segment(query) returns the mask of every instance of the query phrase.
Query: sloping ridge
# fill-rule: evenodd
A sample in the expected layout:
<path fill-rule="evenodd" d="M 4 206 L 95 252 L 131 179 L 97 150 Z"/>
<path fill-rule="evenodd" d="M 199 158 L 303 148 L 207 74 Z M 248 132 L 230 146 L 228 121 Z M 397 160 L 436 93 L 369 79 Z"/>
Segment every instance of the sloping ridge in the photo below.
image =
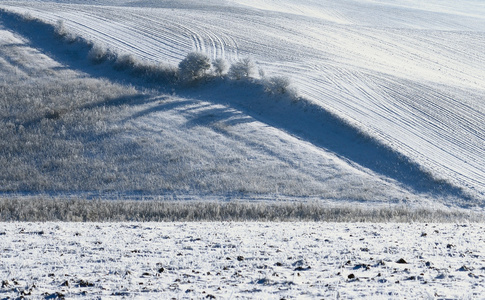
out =
<path fill-rule="evenodd" d="M 265 95 L 261 84 L 248 81 L 233 81 L 226 79 L 214 79 L 214 80 L 189 88 L 179 85 L 169 86 L 165 85 L 157 86 L 160 91 L 174 91 L 180 96 L 190 97 L 209 102 L 229 105 L 241 110 L 255 119 L 282 130 L 325 150 L 334 153 L 357 168 L 366 169 L 398 182 L 403 186 L 417 193 L 428 194 L 442 198 L 460 198 L 466 201 L 457 204 L 464 207 L 475 204 L 472 198 L 461 189 L 445 181 L 435 179 L 432 175 L 422 170 L 420 166 L 352 126 L 315 104 L 302 98 L 299 102 L 293 102 L 285 97 Z M 90 63 L 87 57 L 92 46 L 90 42 L 81 39 L 69 44 L 56 37 L 54 26 L 38 20 L 25 20 L 17 14 L 1 10 L 0 15 L 1 21 L 6 28 L 23 36 L 29 40 L 32 47 L 42 50 L 61 63 L 95 77 L 103 77 L 118 82 L 128 82 L 136 86 L 154 88 L 153 82 L 131 76 L 128 72 L 114 72 L 111 62 L 98 65 Z"/>

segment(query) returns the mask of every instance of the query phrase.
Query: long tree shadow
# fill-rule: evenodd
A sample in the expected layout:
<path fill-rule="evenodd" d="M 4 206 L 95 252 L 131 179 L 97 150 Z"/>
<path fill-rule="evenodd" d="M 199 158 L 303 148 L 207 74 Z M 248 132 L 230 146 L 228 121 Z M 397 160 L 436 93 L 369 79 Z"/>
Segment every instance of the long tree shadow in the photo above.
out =
<path fill-rule="evenodd" d="M 158 84 L 159 91 L 176 91 L 179 96 L 230 106 L 242 111 L 250 117 L 275 127 L 333 153 L 353 165 L 362 167 L 389 178 L 418 193 L 424 193 L 442 197 L 458 197 L 467 201 L 473 199 L 461 189 L 447 182 L 438 180 L 415 163 L 375 139 L 364 134 L 359 130 L 317 105 L 303 99 L 298 103 L 294 103 L 284 96 L 274 97 L 265 94 L 260 83 L 247 81 L 236 82 L 224 79 L 216 79 L 209 83 L 201 83 L 196 87 L 189 88 L 178 85 Z M 144 78 L 138 78 L 126 71 L 116 71 L 111 61 L 100 64 L 90 63 L 88 57 L 92 45 L 83 40 L 70 43 L 56 37 L 54 26 L 36 20 L 24 21 L 16 14 L 0 10 L 1 23 L 7 28 L 28 38 L 31 46 L 44 52 L 60 63 L 95 77 L 102 77 L 116 82 L 129 83 L 143 88 L 147 87 L 154 88 L 154 83 Z M 171 103 L 136 113 L 130 118 L 139 117 L 158 111 L 171 109 L 181 105 Z M 112 105 L 122 104 L 126 101 L 132 101 L 139 104 L 147 99 L 118 99 L 118 103 L 112 101 Z M 193 125 L 207 121 L 194 119 Z M 111 105 L 106 102 L 98 105 Z"/>

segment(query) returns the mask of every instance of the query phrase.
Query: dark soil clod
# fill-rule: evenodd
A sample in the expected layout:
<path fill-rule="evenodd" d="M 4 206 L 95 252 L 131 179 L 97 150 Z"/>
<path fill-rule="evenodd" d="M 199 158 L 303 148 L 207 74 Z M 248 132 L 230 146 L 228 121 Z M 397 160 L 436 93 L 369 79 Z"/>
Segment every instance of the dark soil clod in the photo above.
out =
<path fill-rule="evenodd" d="M 94 285 L 93 283 L 83 280 L 79 280 L 78 283 L 79 287 L 93 287 Z"/>

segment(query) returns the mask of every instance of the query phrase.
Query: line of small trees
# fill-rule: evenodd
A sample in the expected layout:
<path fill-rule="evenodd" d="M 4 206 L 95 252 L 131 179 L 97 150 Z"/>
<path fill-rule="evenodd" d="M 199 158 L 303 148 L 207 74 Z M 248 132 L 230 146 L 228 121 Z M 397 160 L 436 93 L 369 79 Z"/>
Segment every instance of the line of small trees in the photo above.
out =
<path fill-rule="evenodd" d="M 180 78 L 183 82 L 190 83 L 200 81 L 208 78 L 212 76 L 227 77 L 233 80 L 242 80 L 252 78 L 256 73 L 256 66 L 250 58 L 243 58 L 230 65 L 223 59 L 219 58 L 212 61 L 208 56 L 203 53 L 195 52 L 191 52 L 179 63 L 178 67 Z M 287 94 L 296 99 L 296 90 L 291 86 L 291 82 L 289 78 L 285 76 L 278 76 L 266 77 L 264 71 L 260 68 L 259 74 L 265 89 L 265 91 L 271 94 Z"/>
<path fill-rule="evenodd" d="M 88 58 L 92 63 L 97 64 L 107 61 L 113 61 L 114 65 L 117 70 L 127 70 L 138 76 L 157 81 L 162 80 L 172 83 L 192 84 L 206 80 L 214 77 L 227 77 L 232 80 L 246 80 L 251 78 L 255 79 L 255 75 L 259 72 L 260 82 L 267 93 L 275 95 L 287 95 L 294 100 L 298 99 L 297 93 L 295 88 L 291 86 L 291 80 L 286 76 L 273 76 L 267 77 L 262 69 L 257 72 L 255 63 L 248 57 L 240 59 L 230 65 L 226 60 L 219 58 L 212 61 L 206 54 L 198 52 L 191 52 L 178 64 L 178 68 L 174 68 L 166 65 L 153 63 L 147 64 L 140 61 L 130 54 L 118 54 L 111 51 L 106 47 L 88 42 L 91 48 L 88 54 Z M 73 35 L 66 28 L 62 20 L 59 20 L 54 27 L 54 31 L 58 36 L 71 43 L 82 38 Z"/>
<path fill-rule="evenodd" d="M 285 95 L 294 101 L 299 100 L 296 89 L 292 86 L 291 81 L 287 76 L 266 76 L 262 69 L 257 70 L 256 66 L 250 58 L 244 58 L 230 64 L 226 60 L 219 58 L 212 61 L 206 54 L 197 52 L 191 52 L 181 61 L 177 67 L 161 63 L 147 62 L 137 59 L 134 55 L 130 54 L 117 53 L 113 51 L 108 47 L 101 44 L 91 42 L 76 34 L 69 31 L 62 20 L 58 20 L 56 24 L 49 24 L 28 14 L 20 15 L 1 9 L 2 14 L 12 16 L 24 21 L 31 23 L 37 23 L 43 26 L 49 26 L 55 35 L 70 44 L 78 43 L 84 46 L 88 46 L 89 51 L 86 57 L 94 64 L 99 64 L 107 62 L 112 63 L 114 68 L 119 71 L 129 72 L 133 76 L 147 80 L 151 82 L 164 83 L 171 85 L 186 84 L 191 84 L 204 81 L 204 80 L 217 77 L 222 78 L 226 78 L 237 81 L 251 79 L 253 84 L 262 86 L 267 93 L 275 95 Z"/>
<path fill-rule="evenodd" d="M 255 65 L 250 58 L 245 58 L 238 61 L 230 66 L 228 64 L 224 59 L 219 58 L 211 62 L 211 59 L 205 54 L 198 52 L 190 52 L 178 65 L 181 79 L 184 81 L 189 82 L 197 81 L 211 76 L 225 76 L 226 74 L 232 79 L 239 80 L 252 77 L 255 72 Z"/>
<path fill-rule="evenodd" d="M 226 74 L 232 79 L 239 80 L 252 77 L 255 72 L 255 65 L 250 58 L 245 58 L 229 66 L 225 60 L 220 58 L 211 62 L 211 59 L 203 53 L 197 52 L 191 52 L 179 63 L 178 67 L 181 80 L 185 82 L 192 82 L 201 80 L 213 76 L 225 76 Z"/>

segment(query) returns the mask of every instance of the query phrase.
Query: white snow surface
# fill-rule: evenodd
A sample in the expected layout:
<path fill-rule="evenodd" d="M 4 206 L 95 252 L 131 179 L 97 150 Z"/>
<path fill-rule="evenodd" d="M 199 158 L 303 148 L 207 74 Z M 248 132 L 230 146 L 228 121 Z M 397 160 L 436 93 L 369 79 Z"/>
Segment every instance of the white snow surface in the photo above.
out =
<path fill-rule="evenodd" d="M 481 299 L 485 293 L 483 260 L 485 255 L 482 224 L 423 224 L 323 223 L 209 223 L 0 223 L 1 248 L 0 259 L 0 298 L 55 299 L 59 297 L 82 299 L 210 299 L 364 299 Z"/>
<path fill-rule="evenodd" d="M 290 76 L 301 95 L 357 127 L 412 160 L 434 176 L 459 186 L 475 197 L 483 198 L 485 194 L 485 101 L 485 4 L 480 1 L 377 1 L 365 0 L 325 1 L 221 0 L 203 1 L 126 1 L 122 0 L 60 1 L 2 1 L 0 6 L 16 12 L 26 13 L 53 23 L 62 19 L 68 29 L 88 39 L 122 53 L 130 53 L 148 61 L 177 63 L 190 51 L 206 52 L 213 58 L 224 58 L 231 62 L 249 55 L 268 73 Z M 340 153 L 329 145 L 327 151 Z"/>

